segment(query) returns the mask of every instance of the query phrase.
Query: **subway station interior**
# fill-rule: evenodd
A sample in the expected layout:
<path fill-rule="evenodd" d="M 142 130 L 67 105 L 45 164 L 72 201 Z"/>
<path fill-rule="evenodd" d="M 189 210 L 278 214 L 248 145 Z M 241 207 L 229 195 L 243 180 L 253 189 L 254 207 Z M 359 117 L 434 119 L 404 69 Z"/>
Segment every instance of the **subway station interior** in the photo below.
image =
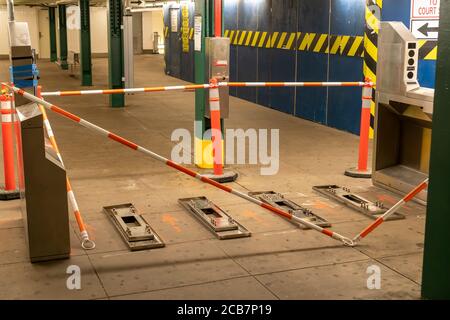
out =
<path fill-rule="evenodd" d="M 127 0 L 0 0 L 0 80 L 1 84 L 0 187 L 0 300 L 450 300 L 450 143 L 450 0 L 193 0 L 179 1 Z"/>

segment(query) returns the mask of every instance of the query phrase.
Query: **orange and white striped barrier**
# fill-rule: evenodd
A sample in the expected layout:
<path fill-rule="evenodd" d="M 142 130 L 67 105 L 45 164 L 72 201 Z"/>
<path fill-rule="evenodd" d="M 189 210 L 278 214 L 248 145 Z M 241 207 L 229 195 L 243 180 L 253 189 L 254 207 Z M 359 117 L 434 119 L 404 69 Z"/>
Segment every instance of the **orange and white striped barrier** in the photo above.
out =
<path fill-rule="evenodd" d="M 362 95 L 362 107 L 361 112 L 360 133 L 360 137 L 358 155 L 358 164 L 356 168 L 351 168 L 345 171 L 345 174 L 348 176 L 358 178 L 371 178 L 371 170 L 368 166 L 369 137 L 370 127 L 370 115 L 372 99 L 373 88 L 374 84 L 372 83 L 370 79 L 365 79 L 367 84 L 363 86 Z"/>
<path fill-rule="evenodd" d="M 81 244 L 82 248 L 86 250 L 90 250 L 95 248 L 95 242 L 91 240 L 88 233 L 83 221 L 79 208 L 78 204 L 71 186 L 69 179 L 66 174 L 66 183 L 68 198 L 78 225 L 80 233 L 82 239 Z M 59 160 L 64 168 L 64 163 L 56 141 L 54 134 L 47 115 L 46 111 L 42 104 L 38 104 L 38 105 L 43 116 L 43 120 L 46 131 L 50 141 L 53 148 L 56 153 Z M 41 86 L 37 86 L 37 96 L 40 97 L 41 93 Z"/>
<path fill-rule="evenodd" d="M 418 194 L 423 190 L 427 188 L 429 179 L 428 178 L 414 188 L 411 192 L 406 195 L 392 207 L 381 216 L 379 217 L 372 223 L 362 231 L 358 235 L 353 238 L 355 244 L 365 237 L 380 225 L 390 216 L 400 209 L 404 205 L 411 200 Z"/>
<path fill-rule="evenodd" d="M 244 193 L 223 185 L 209 178 L 168 159 L 118 135 L 108 131 L 73 114 L 59 107 L 30 94 L 19 88 L 7 85 L 16 93 L 21 95 L 25 98 L 38 104 L 41 104 L 48 109 L 65 117 L 101 135 L 117 142 L 131 149 L 139 152 L 154 159 L 164 163 L 168 166 L 175 169 L 200 181 L 211 185 L 221 190 L 235 195 L 258 205 L 290 220 L 293 220 L 307 227 L 317 231 L 327 236 L 339 241 L 348 246 L 354 246 L 354 241 L 328 229 L 323 228 L 303 219 L 298 218 L 290 213 L 272 206 L 248 195 Z"/>
<path fill-rule="evenodd" d="M 213 154 L 213 161 L 214 175 L 218 176 L 223 174 L 222 159 L 222 137 L 221 122 L 220 105 L 219 90 L 218 83 L 216 79 L 211 79 L 210 82 L 209 96 L 210 116 L 212 133 L 211 138 L 212 138 Z"/>
<path fill-rule="evenodd" d="M 167 86 L 163 87 L 145 87 L 139 88 L 117 89 L 88 90 L 68 91 L 41 92 L 43 97 L 50 96 L 66 96 L 89 95 L 93 95 L 102 94 L 106 95 L 113 94 L 138 93 L 160 92 L 167 91 L 181 91 L 203 89 L 210 89 L 212 84 L 199 84 L 197 85 Z M 373 83 L 361 82 L 219 82 L 216 86 L 223 87 L 356 87 L 373 86 Z"/>

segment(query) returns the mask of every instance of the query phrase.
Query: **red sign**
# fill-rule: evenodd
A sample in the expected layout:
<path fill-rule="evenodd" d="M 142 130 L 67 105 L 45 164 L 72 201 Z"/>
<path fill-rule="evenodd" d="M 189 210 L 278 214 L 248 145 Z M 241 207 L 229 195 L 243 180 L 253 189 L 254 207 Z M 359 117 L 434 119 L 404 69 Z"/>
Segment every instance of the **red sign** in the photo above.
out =
<path fill-rule="evenodd" d="M 414 19 L 439 19 L 439 14 L 440 0 L 412 0 L 411 3 L 411 18 Z"/>

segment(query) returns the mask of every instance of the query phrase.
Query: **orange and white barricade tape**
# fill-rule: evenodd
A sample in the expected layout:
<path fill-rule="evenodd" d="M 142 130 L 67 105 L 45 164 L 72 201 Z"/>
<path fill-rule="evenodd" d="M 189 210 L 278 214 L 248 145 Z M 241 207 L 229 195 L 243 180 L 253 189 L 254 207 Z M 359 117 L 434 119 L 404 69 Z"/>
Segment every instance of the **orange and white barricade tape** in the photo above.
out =
<path fill-rule="evenodd" d="M 164 163 L 168 166 L 175 169 L 200 181 L 211 185 L 221 190 L 235 195 L 258 205 L 288 219 L 293 220 L 305 226 L 341 242 L 346 245 L 353 246 L 354 242 L 350 239 L 328 229 L 323 228 L 307 220 L 299 218 L 290 213 L 263 202 L 244 193 L 223 185 L 209 178 L 183 166 L 135 143 L 109 131 L 104 129 L 61 108 L 24 91 L 14 86 L 9 87 L 16 93 L 21 95 L 25 98 L 36 103 L 41 104 L 50 110 L 63 116 L 103 136 L 113 140 L 131 149 L 144 154 L 154 159 Z"/>
<path fill-rule="evenodd" d="M 79 228 L 81 239 L 82 237 L 81 245 L 83 249 L 90 250 L 95 248 L 95 242 L 90 239 L 88 232 L 86 228 L 80 212 L 78 204 L 71 186 L 70 181 L 66 174 L 66 183 L 68 199 L 71 206 Z M 56 153 L 59 160 L 64 167 L 64 163 L 60 152 L 51 126 L 45 109 L 42 104 L 38 103 L 38 105 L 43 116 L 43 120 L 46 131 L 49 139 L 53 148 Z M 37 88 L 37 96 L 39 97 L 41 94 L 41 88 L 39 85 Z"/>

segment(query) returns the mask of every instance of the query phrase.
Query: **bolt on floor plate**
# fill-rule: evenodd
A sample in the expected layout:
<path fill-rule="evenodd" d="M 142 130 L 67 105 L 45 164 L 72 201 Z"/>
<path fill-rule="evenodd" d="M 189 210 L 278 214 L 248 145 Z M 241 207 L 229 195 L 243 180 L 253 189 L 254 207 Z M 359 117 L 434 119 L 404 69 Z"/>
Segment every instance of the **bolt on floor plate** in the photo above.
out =
<path fill-rule="evenodd" d="M 165 245 L 158 235 L 138 212 L 134 205 L 130 203 L 125 204 L 121 204 L 107 207 L 103 207 L 103 210 L 113 223 L 125 242 L 132 251 L 156 248 L 164 247 Z"/>
<path fill-rule="evenodd" d="M 185 198 L 177 200 L 183 207 L 201 222 L 216 235 L 217 238 L 221 240 L 236 238 L 247 237 L 251 236 L 251 233 L 244 227 L 236 221 L 223 210 L 205 197 L 201 196 L 202 197 Z"/>
<path fill-rule="evenodd" d="M 266 191 L 262 192 L 249 192 L 249 195 L 264 202 L 282 210 L 286 211 L 297 217 L 301 219 L 306 220 L 317 225 L 321 227 L 331 227 L 331 223 L 314 213 L 309 209 L 302 206 L 290 200 L 285 198 L 282 194 L 272 191 Z M 302 224 L 293 220 L 288 220 L 288 221 L 302 229 L 310 229 Z"/>
<path fill-rule="evenodd" d="M 388 208 L 387 209 L 381 201 L 373 202 L 358 195 L 354 193 L 348 188 L 335 185 L 322 185 L 320 186 L 313 186 L 313 190 L 327 197 L 337 201 L 350 207 L 362 213 L 370 218 L 375 219 L 377 218 L 386 212 Z M 395 220 L 404 219 L 405 217 L 403 214 L 395 213 L 386 220 Z"/>

